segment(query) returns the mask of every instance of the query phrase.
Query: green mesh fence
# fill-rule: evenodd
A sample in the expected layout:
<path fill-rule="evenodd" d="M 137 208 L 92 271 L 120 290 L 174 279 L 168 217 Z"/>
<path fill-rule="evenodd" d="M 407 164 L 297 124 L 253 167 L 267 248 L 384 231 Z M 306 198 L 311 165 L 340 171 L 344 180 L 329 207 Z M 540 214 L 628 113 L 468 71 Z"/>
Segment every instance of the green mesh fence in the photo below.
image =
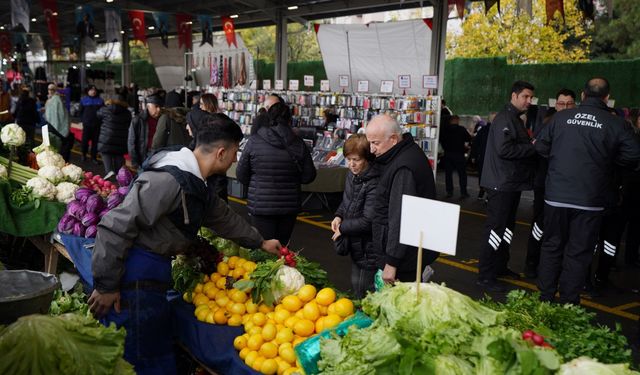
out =
<path fill-rule="evenodd" d="M 160 83 L 154 67 L 151 63 L 145 60 L 137 60 L 131 62 L 131 73 L 132 81 L 138 84 L 138 86 L 143 88 L 152 87 L 161 87 Z M 115 80 L 116 84 L 120 84 L 122 81 L 122 65 L 119 63 L 113 63 L 106 61 L 108 62 L 95 62 L 91 64 L 91 69 L 113 71 L 115 74 Z"/>
<path fill-rule="evenodd" d="M 531 82 L 536 88 L 535 94 L 541 104 L 546 104 L 549 98 L 554 98 L 560 88 L 569 88 L 579 94 L 586 81 L 591 77 L 600 76 L 607 78 L 611 86 L 611 98 L 616 100 L 616 107 L 638 107 L 640 103 L 640 59 L 575 63 L 508 65 L 505 58 L 488 58 L 484 59 L 457 59 L 447 60 L 445 65 L 444 96 L 449 107 L 455 112 L 461 114 L 476 114 L 485 115 L 492 111 L 498 111 L 509 99 L 510 86 L 514 80 L 523 80 Z"/>

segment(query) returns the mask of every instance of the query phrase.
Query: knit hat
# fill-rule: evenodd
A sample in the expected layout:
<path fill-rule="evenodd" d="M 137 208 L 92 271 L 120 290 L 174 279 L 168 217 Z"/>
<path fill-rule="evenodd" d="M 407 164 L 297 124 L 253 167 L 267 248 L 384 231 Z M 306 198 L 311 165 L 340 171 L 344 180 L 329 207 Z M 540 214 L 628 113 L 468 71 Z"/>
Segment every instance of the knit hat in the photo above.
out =
<path fill-rule="evenodd" d="M 151 94 L 153 95 L 148 95 L 145 99 L 147 104 L 154 104 L 159 106 L 163 106 L 164 105 L 164 101 L 163 98 L 156 94 Z"/>

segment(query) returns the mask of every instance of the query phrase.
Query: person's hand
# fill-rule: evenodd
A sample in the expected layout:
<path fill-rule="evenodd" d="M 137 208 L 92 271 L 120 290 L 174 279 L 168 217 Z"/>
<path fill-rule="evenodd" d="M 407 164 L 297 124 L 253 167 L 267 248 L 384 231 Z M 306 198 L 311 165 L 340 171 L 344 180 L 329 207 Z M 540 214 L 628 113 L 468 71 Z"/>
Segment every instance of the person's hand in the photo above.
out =
<path fill-rule="evenodd" d="M 388 283 L 392 283 L 396 281 L 396 267 L 392 266 L 388 264 L 385 264 L 385 266 L 383 270 L 382 278 L 384 282 Z"/>
<path fill-rule="evenodd" d="M 120 313 L 120 292 L 105 293 L 101 293 L 96 290 L 94 290 L 89 298 L 88 303 L 90 310 L 96 318 L 100 318 L 107 314 L 113 305 L 116 312 Z"/>
<path fill-rule="evenodd" d="M 343 220 L 339 217 L 335 217 L 331 223 L 331 228 L 333 232 L 335 232 L 339 231 L 339 227 L 342 221 Z"/>
<path fill-rule="evenodd" d="M 269 240 L 265 240 L 262 242 L 261 249 L 262 249 L 270 253 L 277 255 L 279 255 L 279 251 L 282 247 L 281 243 L 276 239 L 273 239 Z"/>
<path fill-rule="evenodd" d="M 338 227 L 337 231 L 335 231 L 332 237 L 332 240 L 336 241 L 338 237 L 342 236 L 340 231 Z"/>

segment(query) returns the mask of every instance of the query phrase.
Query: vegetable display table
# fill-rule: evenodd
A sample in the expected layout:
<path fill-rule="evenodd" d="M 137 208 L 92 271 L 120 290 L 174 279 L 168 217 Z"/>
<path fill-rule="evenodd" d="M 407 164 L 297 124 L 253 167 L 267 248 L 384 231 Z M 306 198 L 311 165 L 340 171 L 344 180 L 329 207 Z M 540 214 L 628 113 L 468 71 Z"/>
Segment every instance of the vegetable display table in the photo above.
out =
<path fill-rule="evenodd" d="M 54 202 L 41 199 L 38 203 L 34 202 L 28 202 L 18 207 L 12 203 L 10 198 L 12 189 L 17 189 L 22 186 L 14 182 L 9 183 L 5 180 L 0 182 L 0 232 L 6 233 L 18 237 L 28 237 L 42 235 L 49 233 L 55 230 L 60 219 L 63 215 L 66 207 L 65 203 Z"/>

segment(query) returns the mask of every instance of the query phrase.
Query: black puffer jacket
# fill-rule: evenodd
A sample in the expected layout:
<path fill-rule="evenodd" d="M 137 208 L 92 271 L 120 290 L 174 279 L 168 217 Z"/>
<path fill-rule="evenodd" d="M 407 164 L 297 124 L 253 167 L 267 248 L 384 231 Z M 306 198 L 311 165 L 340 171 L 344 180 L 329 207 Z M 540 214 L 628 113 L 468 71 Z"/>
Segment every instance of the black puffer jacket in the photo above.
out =
<path fill-rule="evenodd" d="M 236 174 L 239 181 L 244 184 L 249 186 L 248 195 L 248 208 L 250 213 L 256 215 L 280 215 L 297 214 L 300 209 L 301 192 L 300 185 L 312 182 L 316 176 L 316 170 L 308 148 L 302 139 L 294 134 L 290 126 L 279 124 L 275 126 L 262 127 L 257 133 L 249 138 L 237 167 Z"/>
<path fill-rule="evenodd" d="M 372 242 L 372 222 L 375 212 L 376 189 L 380 173 L 375 165 L 372 165 L 358 176 L 349 172 L 347 178 L 342 202 L 335 215 L 342 218 L 340 229 L 341 234 L 352 259 L 355 264 L 362 269 L 376 270 L 381 257 L 375 253 Z"/>
<path fill-rule="evenodd" d="M 127 143 L 129 127 L 131 122 L 131 113 L 128 109 L 128 104 L 124 102 L 114 100 L 98 110 L 97 117 L 101 124 L 101 128 L 98 141 L 98 148 L 99 152 L 109 154 L 123 155 L 128 152 Z"/>

